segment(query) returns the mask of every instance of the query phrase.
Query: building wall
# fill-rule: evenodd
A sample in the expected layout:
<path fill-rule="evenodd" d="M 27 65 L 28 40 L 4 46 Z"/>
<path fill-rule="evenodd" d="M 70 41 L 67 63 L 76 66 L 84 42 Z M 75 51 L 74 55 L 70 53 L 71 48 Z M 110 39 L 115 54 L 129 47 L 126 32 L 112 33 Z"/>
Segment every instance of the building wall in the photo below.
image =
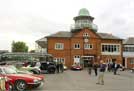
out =
<path fill-rule="evenodd" d="M 120 54 L 118 55 L 112 55 L 114 54 L 106 55 L 101 55 L 101 58 L 106 62 L 109 60 L 110 61 L 114 60 L 113 61 L 115 60 L 117 63 L 122 64 L 123 56 L 122 44 L 122 40 L 118 40 L 112 39 L 114 40 L 108 39 L 104 39 L 100 41 L 102 42 L 100 43 L 104 43 L 108 44 L 106 43 L 113 44 L 119 44 L 120 46 Z M 100 48 L 101 50 L 101 45 Z"/>
<path fill-rule="evenodd" d="M 131 65 L 130 60 L 133 60 L 134 62 L 134 57 L 131 57 L 127 58 L 127 68 L 133 68 L 134 67 L 134 63 L 132 64 Z"/>
<path fill-rule="evenodd" d="M 106 63 L 107 61 L 107 59 L 116 59 L 118 63 L 122 63 L 122 47 L 121 47 L 121 51 L 120 55 L 101 55 L 101 43 L 113 43 L 122 45 L 122 41 L 120 40 L 103 40 L 97 35 L 96 34 L 96 33 L 89 29 L 84 29 L 76 33 L 74 33 L 72 38 L 48 38 L 48 53 L 53 55 L 55 59 L 56 58 L 60 57 L 65 58 L 65 63 L 69 68 L 74 62 L 74 56 L 77 55 L 81 56 L 88 55 L 94 55 L 95 57 L 95 61 L 96 59 L 99 63 L 99 59 L 100 61 L 101 59 L 105 61 Z M 55 48 L 55 43 L 63 43 L 64 45 L 64 49 L 62 50 L 57 50 L 53 49 Z M 84 47 L 84 43 L 88 43 L 93 45 L 93 49 L 86 49 L 85 51 Z M 85 33 L 85 32 L 89 34 L 88 41 L 89 42 L 85 42 L 83 37 L 83 33 Z M 74 49 L 74 45 L 75 43 L 79 43 L 80 45 L 80 49 Z"/>
<path fill-rule="evenodd" d="M 70 54 L 70 48 L 71 50 L 70 45 L 70 39 L 68 38 L 48 38 L 48 53 L 53 55 L 54 58 L 64 58 L 65 59 L 65 63 L 68 67 L 69 66 L 71 65 Z M 55 50 L 55 43 L 63 43 L 64 45 L 64 50 Z"/>

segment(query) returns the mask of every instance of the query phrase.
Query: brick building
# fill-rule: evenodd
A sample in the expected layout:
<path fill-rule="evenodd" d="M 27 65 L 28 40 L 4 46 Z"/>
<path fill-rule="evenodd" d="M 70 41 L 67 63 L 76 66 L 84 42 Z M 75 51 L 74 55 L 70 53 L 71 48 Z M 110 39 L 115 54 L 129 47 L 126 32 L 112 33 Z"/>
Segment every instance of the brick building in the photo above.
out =
<path fill-rule="evenodd" d="M 84 8 L 79 10 L 78 16 L 74 17 L 75 24 L 74 25 L 69 32 L 67 31 L 60 31 L 56 33 L 43 37 L 47 39 L 46 41 L 47 45 L 47 53 L 52 54 L 54 58 L 54 60 L 59 60 L 64 61 L 65 65 L 67 65 L 69 68 L 75 62 L 79 62 L 83 64 L 85 66 L 87 66 L 87 62 L 90 61 L 92 62 L 97 61 L 99 64 L 100 59 L 102 59 L 106 62 L 118 61 L 116 62 L 118 63 L 122 63 L 122 39 L 119 38 L 111 34 L 105 33 L 99 33 L 96 25 L 93 23 L 94 17 L 90 16 L 90 15 L 87 9 Z M 44 45 L 46 45 L 45 43 Z"/>
<path fill-rule="evenodd" d="M 126 68 L 134 68 L 134 37 L 130 37 L 126 39 L 123 41 L 123 50 L 124 48 L 123 53 L 123 64 L 125 67 Z"/>

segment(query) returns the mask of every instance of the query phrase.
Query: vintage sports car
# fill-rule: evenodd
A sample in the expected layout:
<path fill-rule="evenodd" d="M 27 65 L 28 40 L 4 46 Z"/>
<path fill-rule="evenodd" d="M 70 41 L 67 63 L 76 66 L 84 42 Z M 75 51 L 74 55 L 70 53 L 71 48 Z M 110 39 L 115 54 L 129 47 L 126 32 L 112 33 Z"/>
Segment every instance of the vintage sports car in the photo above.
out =
<path fill-rule="evenodd" d="M 12 79 L 11 84 L 13 84 L 13 89 L 16 91 L 16 90 L 21 91 L 25 91 L 27 88 L 36 87 L 40 86 L 44 81 L 44 76 L 40 75 L 28 74 L 19 74 L 14 70 L 10 68 L 3 66 L 1 66 L 0 69 L 0 74 L 9 78 L 10 79 Z"/>

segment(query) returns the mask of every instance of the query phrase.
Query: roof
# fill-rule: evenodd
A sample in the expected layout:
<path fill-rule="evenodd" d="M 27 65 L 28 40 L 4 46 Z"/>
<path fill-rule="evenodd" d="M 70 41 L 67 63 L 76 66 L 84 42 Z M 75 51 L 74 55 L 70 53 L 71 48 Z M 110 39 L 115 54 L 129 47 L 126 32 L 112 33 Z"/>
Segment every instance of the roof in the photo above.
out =
<path fill-rule="evenodd" d="M 134 37 L 130 37 L 126 39 L 123 41 L 123 44 L 134 44 Z"/>
<path fill-rule="evenodd" d="M 122 39 L 118 37 L 108 33 L 96 33 L 103 39 Z"/>
<path fill-rule="evenodd" d="M 58 38 L 62 37 L 66 37 L 68 38 L 72 37 L 73 33 L 69 32 L 62 31 L 58 32 L 49 36 L 46 37 L 60 37 Z M 101 37 L 99 38 L 106 39 L 122 39 L 120 38 L 108 33 L 95 33 Z"/>
<path fill-rule="evenodd" d="M 46 48 L 47 46 L 47 38 L 44 37 L 36 41 L 37 44 L 43 48 Z"/>
<path fill-rule="evenodd" d="M 89 11 L 85 8 L 83 8 L 79 10 L 79 12 L 78 16 L 90 16 Z"/>
<path fill-rule="evenodd" d="M 69 38 L 72 37 L 72 33 L 70 32 L 65 31 L 61 31 L 59 32 L 58 32 L 54 34 L 47 36 L 45 37 L 65 37 Z"/>

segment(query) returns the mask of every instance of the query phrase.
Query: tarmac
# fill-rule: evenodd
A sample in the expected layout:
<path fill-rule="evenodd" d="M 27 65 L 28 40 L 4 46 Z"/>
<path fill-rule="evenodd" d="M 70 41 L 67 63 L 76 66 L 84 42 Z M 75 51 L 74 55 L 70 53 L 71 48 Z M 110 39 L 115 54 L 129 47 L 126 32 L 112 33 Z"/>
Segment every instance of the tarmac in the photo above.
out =
<path fill-rule="evenodd" d="M 38 88 L 34 90 L 31 91 L 134 91 L 134 73 L 132 73 L 129 71 L 118 71 L 119 74 L 117 75 L 113 75 L 113 72 L 105 72 L 104 77 L 104 85 L 100 85 L 96 84 L 97 82 L 98 77 L 95 76 L 94 72 L 93 70 L 91 75 L 89 75 L 87 70 L 85 69 L 86 70 L 78 71 L 74 71 L 68 70 L 63 73 L 55 74 L 44 74 L 45 78 L 45 82 L 43 86 Z"/>

